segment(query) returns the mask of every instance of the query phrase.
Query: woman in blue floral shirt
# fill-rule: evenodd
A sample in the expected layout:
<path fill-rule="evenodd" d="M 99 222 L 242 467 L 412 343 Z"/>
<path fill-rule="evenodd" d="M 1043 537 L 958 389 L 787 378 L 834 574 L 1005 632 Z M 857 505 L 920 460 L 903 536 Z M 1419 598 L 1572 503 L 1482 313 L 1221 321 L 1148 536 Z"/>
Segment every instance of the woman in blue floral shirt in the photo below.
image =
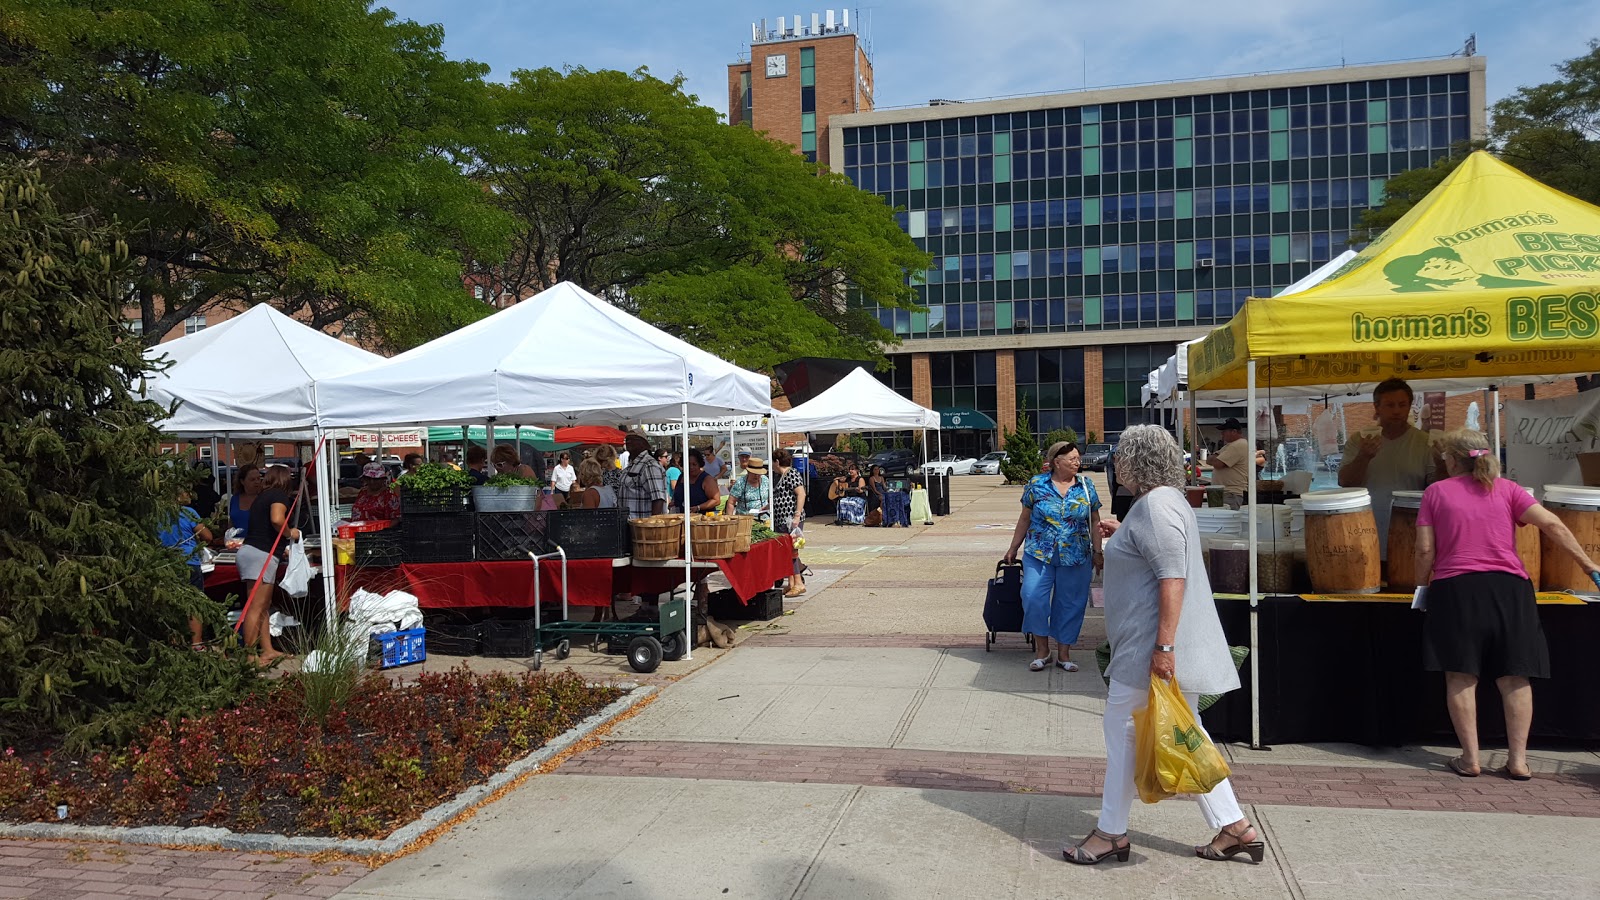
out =
<path fill-rule="evenodd" d="M 1087 605 L 1092 572 L 1102 566 L 1101 538 L 1098 526 L 1101 503 L 1092 482 L 1078 474 L 1081 456 L 1076 443 L 1063 441 L 1053 444 L 1046 455 L 1046 473 L 1032 478 L 1025 488 L 1021 500 L 1023 507 L 1005 560 L 1014 561 L 1023 549 L 1023 630 L 1032 635 L 1036 656 L 1029 669 L 1040 672 L 1051 664 L 1050 639 L 1057 641 L 1056 665 L 1068 672 L 1078 671 L 1078 665 L 1070 660 L 1070 646 L 1078 640 Z"/>

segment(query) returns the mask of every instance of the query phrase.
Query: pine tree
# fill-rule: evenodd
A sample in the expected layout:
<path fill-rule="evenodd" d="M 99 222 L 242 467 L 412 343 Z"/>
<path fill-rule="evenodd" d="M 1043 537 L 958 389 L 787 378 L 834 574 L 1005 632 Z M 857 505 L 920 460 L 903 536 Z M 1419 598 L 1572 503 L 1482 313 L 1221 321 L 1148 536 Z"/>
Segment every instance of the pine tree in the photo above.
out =
<path fill-rule="evenodd" d="M 1042 454 L 1030 427 L 1025 400 L 1019 400 L 1016 426 L 1005 433 L 1004 448 L 1007 455 L 1001 464 L 1001 470 L 1008 484 L 1023 484 L 1040 473 Z"/>
<path fill-rule="evenodd" d="M 160 406 L 135 396 L 146 368 L 139 341 L 124 331 L 118 296 L 129 248 L 112 230 L 58 211 L 33 166 L 0 167 L 0 714 L 0 738 L 8 742 L 62 738 L 78 746 L 126 737 L 152 717 L 228 702 L 248 681 L 248 670 L 239 658 L 189 650 L 186 622 L 191 615 L 216 622 L 216 607 L 189 585 L 186 565 L 177 553 L 162 547 L 155 534 L 175 513 L 181 470 L 158 455 Z"/>

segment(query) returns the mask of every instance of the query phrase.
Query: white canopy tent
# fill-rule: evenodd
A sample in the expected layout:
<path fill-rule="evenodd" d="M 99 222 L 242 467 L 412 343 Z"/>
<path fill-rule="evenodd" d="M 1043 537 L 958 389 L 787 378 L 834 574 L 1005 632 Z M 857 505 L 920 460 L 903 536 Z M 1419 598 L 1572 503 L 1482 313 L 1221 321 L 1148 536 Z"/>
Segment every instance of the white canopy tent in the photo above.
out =
<path fill-rule="evenodd" d="M 319 384 L 320 427 L 383 427 L 411 424 L 537 424 L 678 422 L 683 435 L 682 451 L 687 457 L 691 418 L 721 418 L 770 412 L 770 378 L 740 368 L 645 323 L 570 283 L 559 284 L 529 299 L 366 370 Z M 684 478 L 686 599 L 692 587 L 688 484 Z"/>
<path fill-rule="evenodd" d="M 856 368 L 837 383 L 812 399 L 789 410 L 774 414 L 774 427 L 779 432 L 834 433 L 868 430 L 914 430 L 939 432 L 941 421 L 939 413 L 903 397 L 881 382 L 866 368 Z M 927 462 L 927 445 L 923 440 L 924 461 Z"/>

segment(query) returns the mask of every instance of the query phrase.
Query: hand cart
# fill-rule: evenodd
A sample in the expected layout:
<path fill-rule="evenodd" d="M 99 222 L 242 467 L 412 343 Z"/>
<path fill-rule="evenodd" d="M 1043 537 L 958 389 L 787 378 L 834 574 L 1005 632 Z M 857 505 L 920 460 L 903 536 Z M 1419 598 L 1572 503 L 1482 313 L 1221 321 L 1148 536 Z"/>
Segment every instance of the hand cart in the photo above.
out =
<path fill-rule="evenodd" d="M 531 664 L 534 670 L 540 670 L 544 651 L 553 651 L 558 661 L 569 657 L 573 638 L 584 637 L 596 643 L 603 640 L 610 644 L 625 644 L 629 665 L 638 673 L 654 672 L 662 660 L 675 661 L 685 657 L 689 648 L 687 627 L 689 596 L 679 599 L 672 597 L 659 605 L 659 618 L 652 622 L 571 622 L 567 599 L 567 560 L 565 551 L 558 547 L 555 551 L 543 554 L 530 553 L 534 568 L 535 608 L 535 649 Z M 559 557 L 561 566 L 562 619 L 545 625 L 541 620 L 542 610 L 539 570 L 541 561 Z"/>

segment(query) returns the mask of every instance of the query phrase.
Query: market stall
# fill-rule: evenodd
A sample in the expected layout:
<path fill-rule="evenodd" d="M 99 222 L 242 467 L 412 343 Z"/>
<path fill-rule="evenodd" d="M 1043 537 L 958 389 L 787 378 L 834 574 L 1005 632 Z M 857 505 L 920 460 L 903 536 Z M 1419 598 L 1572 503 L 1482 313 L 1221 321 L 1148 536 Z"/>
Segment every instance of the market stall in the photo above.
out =
<path fill-rule="evenodd" d="M 403 424 L 548 426 L 561 427 L 678 422 L 683 425 L 685 455 L 689 418 L 719 418 L 770 411 L 769 378 L 739 368 L 643 322 L 571 284 L 566 282 L 365 371 L 319 384 L 320 428 L 398 426 Z M 683 560 L 674 564 L 686 589 L 694 582 L 694 528 L 685 515 Z"/>
<path fill-rule="evenodd" d="M 1483 152 L 1476 153 L 1392 227 L 1326 281 L 1291 297 L 1251 299 L 1232 320 L 1189 349 L 1189 384 L 1193 391 L 1243 395 L 1252 411 L 1264 396 L 1339 390 L 1362 394 L 1387 377 L 1404 377 L 1415 390 L 1460 390 L 1549 381 L 1600 370 L 1600 316 L 1597 312 L 1600 278 L 1579 258 L 1600 248 L 1600 209 L 1551 190 Z M 1261 690 L 1224 699 L 1225 705 L 1249 704 L 1250 743 L 1263 745 L 1263 699 L 1269 685 L 1290 669 L 1298 654 L 1261 640 L 1260 551 L 1256 476 L 1252 466 L 1248 486 L 1249 589 L 1247 593 L 1250 682 Z M 1364 619 L 1363 629 L 1393 633 L 1393 616 L 1412 614 L 1381 596 L 1353 596 L 1339 614 Z M 1353 699 L 1395 689 L 1382 670 L 1355 662 L 1341 662 L 1335 677 Z M 1593 627 L 1600 605 L 1562 606 L 1563 627 Z M 1296 635 L 1300 644 L 1323 644 L 1322 632 L 1309 630 Z M 1256 416 L 1247 418 L 1247 440 L 1257 446 Z M 1236 722 L 1239 710 L 1224 708 L 1217 716 Z M 1284 710 L 1281 700 L 1268 708 L 1276 718 Z M 1438 703 L 1435 693 L 1421 697 L 1421 703 Z M 1308 542 L 1307 557 L 1320 551 Z"/>

